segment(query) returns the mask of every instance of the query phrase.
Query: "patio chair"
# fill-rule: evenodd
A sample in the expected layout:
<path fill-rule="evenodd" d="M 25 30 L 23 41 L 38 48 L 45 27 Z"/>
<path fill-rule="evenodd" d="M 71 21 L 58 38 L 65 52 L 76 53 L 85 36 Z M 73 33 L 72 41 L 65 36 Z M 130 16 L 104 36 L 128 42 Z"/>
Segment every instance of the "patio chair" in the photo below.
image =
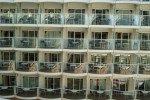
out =
<path fill-rule="evenodd" d="M 106 66 L 104 66 L 100 68 L 97 68 L 97 74 L 107 74 L 108 70 L 108 67 Z"/>
<path fill-rule="evenodd" d="M 80 65 L 74 68 L 73 72 L 76 73 L 83 73 L 83 68 L 84 68 L 83 64 L 80 64 Z"/>
<path fill-rule="evenodd" d="M 13 70 L 13 66 L 12 61 L 9 61 L 8 66 L 8 70 Z"/>
<path fill-rule="evenodd" d="M 29 68 L 29 72 L 36 71 L 36 64 L 33 62 L 30 66 Z"/>
<path fill-rule="evenodd" d="M 120 69 L 120 74 L 124 74 L 129 75 L 127 74 L 132 74 L 132 68 L 130 67 L 123 67 L 123 65 Z"/>
<path fill-rule="evenodd" d="M 144 68 L 143 73 L 144 74 L 150 74 L 150 69 L 148 68 Z"/>
<path fill-rule="evenodd" d="M 49 69 L 51 73 L 52 72 L 60 72 L 60 65 L 58 64 L 54 64 L 52 68 Z"/>

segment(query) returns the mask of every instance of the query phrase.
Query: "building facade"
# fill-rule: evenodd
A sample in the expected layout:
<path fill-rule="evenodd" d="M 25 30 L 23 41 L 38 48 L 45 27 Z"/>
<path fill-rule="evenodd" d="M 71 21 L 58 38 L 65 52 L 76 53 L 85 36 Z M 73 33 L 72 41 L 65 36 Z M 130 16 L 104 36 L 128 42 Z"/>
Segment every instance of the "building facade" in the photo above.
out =
<path fill-rule="evenodd" d="M 76 99 L 81 100 L 106 100 L 110 99 L 119 100 L 131 100 L 136 99 L 145 100 L 149 100 L 150 96 L 150 0 L 0 0 L 0 98 L 16 98 L 25 100 L 26 99 L 36 99 L 47 100 L 51 99 L 58 100 Z"/>

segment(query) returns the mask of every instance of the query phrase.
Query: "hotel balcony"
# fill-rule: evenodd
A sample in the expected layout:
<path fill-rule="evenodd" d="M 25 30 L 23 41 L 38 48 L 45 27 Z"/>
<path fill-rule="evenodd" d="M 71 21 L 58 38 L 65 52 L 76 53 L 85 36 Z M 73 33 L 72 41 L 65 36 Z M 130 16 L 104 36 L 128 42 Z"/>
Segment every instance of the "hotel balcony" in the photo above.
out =
<path fill-rule="evenodd" d="M 0 13 L 0 24 L 13 24 L 14 22 L 14 15 L 11 13 Z"/>
<path fill-rule="evenodd" d="M 81 74 L 86 73 L 86 64 L 84 63 L 68 63 L 64 64 L 64 70 L 63 68 L 64 72 L 68 73 Z"/>
<path fill-rule="evenodd" d="M 115 39 L 115 50 L 138 50 L 138 40 L 124 39 Z"/>
<path fill-rule="evenodd" d="M 16 71 L 29 72 L 36 72 L 38 67 L 37 65 L 38 65 L 36 62 L 32 61 L 19 61 L 21 62 L 16 62 Z"/>
<path fill-rule="evenodd" d="M 16 20 L 16 24 L 37 24 L 39 19 L 38 20 L 39 14 L 37 13 L 16 13 L 15 16 Z"/>
<path fill-rule="evenodd" d="M 36 38 L 28 37 L 16 37 L 15 40 L 15 47 L 18 48 L 36 48 Z"/>
<path fill-rule="evenodd" d="M 37 88 L 27 88 L 21 87 L 17 87 L 16 89 L 17 93 L 17 96 L 24 97 L 28 97 L 26 98 L 31 97 L 36 97 L 37 95 Z"/>
<path fill-rule="evenodd" d="M 125 26 L 123 25 L 132 26 L 136 26 L 135 23 L 135 17 L 134 19 L 135 15 L 129 14 L 116 14 L 115 19 L 116 24 L 117 26 L 121 25 Z"/>
<path fill-rule="evenodd" d="M 116 100 L 133 100 L 134 99 L 135 91 L 123 91 L 115 90 L 114 89 L 112 98 Z"/>
<path fill-rule="evenodd" d="M 92 14 L 91 16 L 92 20 L 91 21 L 91 25 L 112 25 L 111 18 L 112 15 L 110 14 Z"/>
<path fill-rule="evenodd" d="M 12 46 L 13 42 L 13 38 L 9 37 L 0 37 L 0 47 L 6 47 L 4 48 L 8 47 L 12 47 L 13 45 Z"/>
<path fill-rule="evenodd" d="M 86 90 L 85 89 L 81 89 L 77 90 L 79 89 L 74 89 L 66 88 L 64 91 L 63 98 L 70 99 L 85 99 L 86 97 Z"/>
<path fill-rule="evenodd" d="M 8 60 L 10 61 L 6 60 L 1 60 L 0 63 L 0 72 L 9 71 L 13 71 L 14 69 L 14 64 L 15 66 L 14 61 L 10 60 Z"/>
<path fill-rule="evenodd" d="M 75 39 L 70 38 L 68 39 L 64 39 L 64 43 L 63 41 L 64 45 L 64 48 L 67 49 L 86 49 L 87 48 L 86 41 L 85 39 L 79 39 L 73 38 Z"/>
<path fill-rule="evenodd" d="M 119 74 L 128 75 L 137 74 L 138 69 L 138 65 L 136 64 L 114 64 L 114 74 Z"/>
<path fill-rule="evenodd" d="M 39 67 L 39 71 L 42 72 L 52 73 L 56 73 L 61 72 L 61 68 L 62 64 L 61 63 L 57 63 L 51 62 L 52 63 L 47 62 L 43 62 L 41 63 L 40 63 Z"/>
<path fill-rule="evenodd" d="M 145 50 L 149 51 L 150 49 L 150 40 L 140 40 L 140 50 Z"/>
<path fill-rule="evenodd" d="M 62 14 L 60 13 L 42 13 L 41 16 L 41 24 L 62 24 Z"/>
<path fill-rule="evenodd" d="M 107 100 L 111 98 L 111 90 L 89 90 L 88 97 L 87 95 L 88 99 L 93 100 Z"/>
<path fill-rule="evenodd" d="M 141 18 L 141 26 L 150 26 L 150 15 L 142 15 Z"/>
<path fill-rule="evenodd" d="M 49 39 L 51 38 L 43 38 L 45 39 L 41 38 L 43 39 L 39 39 L 39 46 L 40 48 L 49 49 L 60 49 L 61 47 L 62 41 L 63 43 L 62 39 L 58 38 L 52 39 L 54 38 Z"/>
<path fill-rule="evenodd" d="M 85 21 L 86 17 L 85 19 L 85 14 L 77 13 L 69 13 L 65 14 L 65 24 L 68 25 L 85 25 Z"/>
<path fill-rule="evenodd" d="M 150 75 L 150 65 L 148 64 L 140 64 L 139 67 L 139 74 L 141 74 Z"/>
<path fill-rule="evenodd" d="M 93 39 L 89 40 L 89 49 L 100 50 L 112 50 L 113 48 L 113 40 L 107 39 Z"/>
<path fill-rule="evenodd" d="M 14 93 L 15 87 L 11 86 L 0 86 L 0 95 L 3 96 L 9 96 L 14 95 Z"/>
<path fill-rule="evenodd" d="M 97 74 L 112 74 L 113 65 L 111 64 L 91 64 L 93 63 L 89 64 L 88 73 Z"/>
<path fill-rule="evenodd" d="M 40 97 L 44 98 L 51 99 L 61 98 L 61 89 L 59 88 L 51 89 L 41 88 L 39 89 L 40 95 Z"/>

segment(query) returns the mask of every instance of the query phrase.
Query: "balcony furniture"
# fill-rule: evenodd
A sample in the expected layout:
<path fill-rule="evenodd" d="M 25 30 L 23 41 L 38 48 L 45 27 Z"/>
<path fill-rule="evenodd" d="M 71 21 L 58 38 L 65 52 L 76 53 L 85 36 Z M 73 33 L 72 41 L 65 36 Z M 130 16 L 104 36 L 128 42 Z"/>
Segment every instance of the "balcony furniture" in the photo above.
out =
<path fill-rule="evenodd" d="M 46 48 L 58 48 L 59 46 L 59 42 L 57 42 L 57 41 L 53 39 L 54 40 L 41 40 L 40 44 L 41 42 L 41 47 Z"/>
<path fill-rule="evenodd" d="M 96 91 L 99 95 L 99 99 L 101 96 L 104 92 L 105 91 L 103 91 Z"/>
<path fill-rule="evenodd" d="M 108 67 L 106 66 L 98 66 L 96 72 L 97 70 L 97 74 L 107 74 L 108 70 Z"/>
<path fill-rule="evenodd" d="M 126 18 L 125 16 L 124 18 L 120 18 L 116 21 L 116 25 L 134 25 L 134 20 L 129 17 Z"/>
<path fill-rule="evenodd" d="M 30 88 L 23 88 L 23 91 L 30 91 Z"/>
<path fill-rule="evenodd" d="M 108 42 L 106 41 L 97 40 L 94 40 L 90 41 L 90 48 L 95 49 L 100 49 L 104 50 L 108 48 Z"/>
<path fill-rule="evenodd" d="M 9 88 L 6 86 L 2 86 L 1 89 L 5 89 L 5 90 Z"/>
<path fill-rule="evenodd" d="M 34 17 L 35 16 L 31 16 L 25 15 L 19 19 L 19 23 L 22 24 L 36 24 L 37 23 Z"/>
<path fill-rule="evenodd" d="M 52 68 L 51 66 L 49 70 L 51 71 L 49 72 L 60 72 L 60 65 L 58 64 L 54 64 Z"/>
<path fill-rule="evenodd" d="M 61 20 L 60 16 L 52 15 L 52 17 L 50 13 L 49 15 L 44 18 L 44 24 L 61 24 Z"/>
<path fill-rule="evenodd" d="M 143 96 L 147 96 L 149 92 L 150 91 L 143 91 L 141 92 L 145 95 Z"/>
<path fill-rule="evenodd" d="M 8 63 L 8 70 L 13 70 L 13 63 L 14 62 L 10 61 Z"/>
<path fill-rule="evenodd" d="M 97 17 L 93 19 L 92 24 L 93 25 L 109 25 L 110 20 L 107 18 L 102 18 L 107 16 L 104 15 L 102 16 L 103 15 L 99 16 L 95 15 Z"/>
<path fill-rule="evenodd" d="M 36 71 L 36 64 L 33 62 L 30 66 L 29 68 L 29 72 Z"/>
<path fill-rule="evenodd" d="M 143 14 L 142 26 L 150 26 L 150 16 L 149 15 L 145 16 L 147 15 L 144 16 Z"/>
<path fill-rule="evenodd" d="M 83 21 L 84 18 L 82 14 L 72 14 L 74 15 L 70 14 L 69 14 L 68 18 L 66 20 L 66 24 L 84 24 L 84 19 Z"/>
<path fill-rule="evenodd" d="M 144 68 L 143 73 L 144 74 L 150 74 L 150 68 Z"/>
<path fill-rule="evenodd" d="M 74 68 L 74 73 L 83 73 L 84 65 L 82 64 L 79 65 Z"/>
<path fill-rule="evenodd" d="M 8 16 L 3 15 L 5 16 L 0 16 L 0 23 L 3 24 L 11 24 L 12 22 L 12 18 Z"/>
<path fill-rule="evenodd" d="M 129 66 L 122 66 L 120 69 L 120 74 L 128 74 L 126 75 L 131 74 L 132 74 L 132 68 Z"/>
<path fill-rule="evenodd" d="M 75 39 L 68 39 L 68 47 L 71 48 L 81 48 L 82 46 L 82 41 L 78 39 L 73 40 Z"/>

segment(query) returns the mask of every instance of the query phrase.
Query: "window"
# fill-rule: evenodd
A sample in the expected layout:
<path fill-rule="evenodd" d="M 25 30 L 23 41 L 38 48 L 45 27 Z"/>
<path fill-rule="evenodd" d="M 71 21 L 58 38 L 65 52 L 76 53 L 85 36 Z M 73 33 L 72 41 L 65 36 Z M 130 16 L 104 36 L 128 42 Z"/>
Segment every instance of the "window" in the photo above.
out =
<path fill-rule="evenodd" d="M 22 36 L 25 37 L 37 37 L 38 31 L 22 31 Z"/>
<path fill-rule="evenodd" d="M 45 78 L 45 85 L 47 89 L 55 89 L 60 88 L 60 83 L 61 85 L 60 80 L 60 78 Z"/>
<path fill-rule="evenodd" d="M 23 53 L 23 61 L 37 61 L 38 59 L 38 53 Z"/>
<path fill-rule="evenodd" d="M 80 79 L 68 78 L 67 83 L 67 89 L 74 89 L 72 90 L 76 89 L 74 90 L 79 90 L 83 89 L 83 79 Z"/>
<path fill-rule="evenodd" d="M 61 9 L 45 9 L 45 13 L 61 13 Z"/>
<path fill-rule="evenodd" d="M 150 91 L 150 80 L 136 80 L 136 90 L 145 91 Z"/>
<path fill-rule="evenodd" d="M 150 56 L 144 55 L 146 56 L 141 56 L 140 59 L 141 57 L 141 62 L 139 63 L 144 64 L 150 64 Z"/>
<path fill-rule="evenodd" d="M 132 14 L 133 11 L 131 10 L 116 10 L 116 14 Z"/>
<path fill-rule="evenodd" d="M 83 63 L 84 55 L 85 54 L 69 54 L 68 57 L 69 61 L 67 62 L 72 63 Z"/>
<path fill-rule="evenodd" d="M 16 86 L 16 80 L 15 76 L 8 76 L 2 75 L 2 84 L 5 86 Z"/>
<path fill-rule="evenodd" d="M 22 9 L 22 13 L 38 13 L 38 9 Z"/>
<path fill-rule="evenodd" d="M 72 38 L 77 39 L 82 38 L 83 40 L 84 36 L 84 32 L 68 32 L 68 38 Z"/>
<path fill-rule="evenodd" d="M 130 59 L 131 59 L 130 55 L 122 55 L 118 56 L 115 56 L 115 63 L 120 64 L 130 64 Z"/>
<path fill-rule="evenodd" d="M 45 38 L 61 38 L 61 32 L 59 31 L 45 31 Z"/>
<path fill-rule="evenodd" d="M 128 80 L 126 79 L 114 79 L 113 82 L 113 90 L 122 91 L 128 91 Z"/>
<path fill-rule="evenodd" d="M 23 87 L 26 88 L 38 87 L 38 77 L 23 77 Z"/>
<path fill-rule="evenodd" d="M 108 39 L 108 32 L 92 32 L 92 35 L 93 39 Z"/>
<path fill-rule="evenodd" d="M 15 13 L 15 9 L 0 9 L 1 13 Z"/>
<path fill-rule="evenodd" d="M 9 30 L 5 31 L 7 30 L 2 30 L 1 33 L 1 37 L 7 37 L 7 38 L 15 36 L 14 35 L 14 31 L 13 30 Z"/>
<path fill-rule="evenodd" d="M 139 39 L 142 40 L 150 40 L 150 33 L 139 33 Z"/>
<path fill-rule="evenodd" d="M 1 59 L 4 60 L 15 60 L 15 52 L 1 52 Z"/>
<path fill-rule="evenodd" d="M 56 53 L 45 53 L 45 61 L 48 62 L 60 62 L 60 54 L 58 53 L 54 54 Z"/>
<path fill-rule="evenodd" d="M 105 90 L 106 88 L 106 79 L 90 79 L 90 89 L 93 90 Z"/>
<path fill-rule="evenodd" d="M 68 12 L 71 13 L 84 14 L 85 13 L 85 9 L 69 9 Z"/>
<path fill-rule="evenodd" d="M 92 12 L 92 14 L 109 14 L 109 10 L 107 9 L 100 9 L 102 10 L 97 9 L 93 9 Z"/>
<path fill-rule="evenodd" d="M 107 62 L 107 55 L 105 56 L 100 55 L 96 55 L 92 54 L 91 57 L 92 62 L 96 64 L 106 64 Z"/>

